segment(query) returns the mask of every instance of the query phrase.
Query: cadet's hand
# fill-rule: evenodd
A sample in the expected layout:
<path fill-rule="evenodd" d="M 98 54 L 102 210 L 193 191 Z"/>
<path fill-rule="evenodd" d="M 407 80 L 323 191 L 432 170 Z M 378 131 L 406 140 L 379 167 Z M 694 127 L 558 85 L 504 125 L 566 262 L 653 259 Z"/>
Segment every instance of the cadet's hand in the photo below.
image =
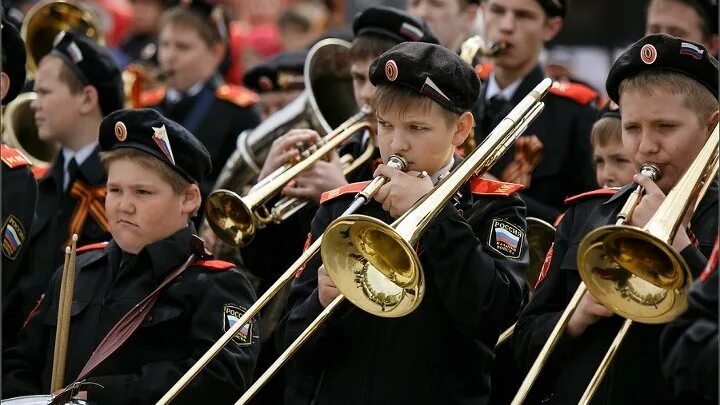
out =
<path fill-rule="evenodd" d="M 342 173 L 342 165 L 337 151 L 332 151 L 329 156 L 329 161 L 321 160 L 317 162 L 286 185 L 282 191 L 283 195 L 301 198 L 307 198 L 319 202 L 322 193 L 338 188 L 348 183 Z"/>
<path fill-rule="evenodd" d="M 298 157 L 300 152 L 296 145 L 301 144 L 313 144 L 321 138 L 315 131 L 307 129 L 293 129 L 284 135 L 276 139 L 273 143 L 259 175 L 257 180 L 262 180 L 290 160 Z"/>
<path fill-rule="evenodd" d="M 335 286 L 323 265 L 318 268 L 318 295 L 320 303 L 323 307 L 327 307 L 334 299 L 340 295 L 339 290 Z"/>
<path fill-rule="evenodd" d="M 613 312 L 606 308 L 595 299 L 589 291 L 584 294 L 584 295 L 577 308 L 569 320 L 567 328 L 568 332 L 571 337 L 576 337 L 581 335 L 587 327 L 595 323 L 601 319 L 613 316 Z"/>
<path fill-rule="evenodd" d="M 645 188 L 645 193 L 633 212 L 631 216 L 630 224 L 640 227 L 644 227 L 656 212 L 666 197 L 662 190 L 650 178 L 640 174 L 635 174 L 633 180 Z M 675 250 L 679 252 L 692 243 L 687 234 L 688 225 L 693 211 L 691 208 L 686 214 L 679 227 L 672 245 Z"/>
<path fill-rule="evenodd" d="M 384 164 L 380 164 L 374 172 L 374 178 L 382 174 L 391 180 L 381 187 L 376 194 L 374 199 L 382 204 L 383 209 L 389 213 L 393 218 L 397 218 L 403 214 L 428 192 L 433 189 L 433 184 L 429 176 L 416 171 L 403 172 L 392 168 Z"/>

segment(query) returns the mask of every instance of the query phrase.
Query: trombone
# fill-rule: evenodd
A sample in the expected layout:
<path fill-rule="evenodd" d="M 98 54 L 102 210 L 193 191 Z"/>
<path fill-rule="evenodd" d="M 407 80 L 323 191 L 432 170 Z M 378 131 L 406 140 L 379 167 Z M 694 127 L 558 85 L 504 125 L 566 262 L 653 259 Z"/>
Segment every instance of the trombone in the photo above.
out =
<path fill-rule="evenodd" d="M 242 247 L 251 242 L 256 231 L 270 223 L 280 223 L 308 204 L 308 200 L 286 197 L 281 199 L 270 209 L 265 204 L 283 188 L 287 183 L 338 147 L 363 128 L 371 133 L 365 150 L 361 156 L 352 161 L 344 157 L 343 172 L 344 176 L 356 169 L 370 159 L 374 150 L 374 130 L 370 124 L 362 121 L 370 112 L 368 106 L 359 111 L 338 128 L 302 152 L 299 162 L 289 162 L 279 168 L 253 187 L 247 195 L 243 197 L 232 191 L 224 189 L 216 190 L 209 195 L 206 206 L 206 217 L 211 228 L 220 239 L 229 244 Z"/>
<path fill-rule="evenodd" d="M 687 308 L 687 290 L 693 279 L 686 262 L 672 246 L 672 242 L 683 218 L 695 197 L 700 201 L 718 170 L 718 126 L 714 130 L 694 161 L 649 221 L 643 228 L 627 225 L 635 207 L 642 197 L 643 190 L 639 186 L 628 199 L 618 215 L 617 224 L 602 227 L 590 232 L 581 242 L 578 252 L 579 273 L 583 280 L 549 337 L 512 403 L 519 404 L 524 400 L 548 355 L 557 342 L 584 293 L 589 290 L 598 301 L 615 313 L 626 319 L 578 403 L 587 404 L 592 398 L 629 328 L 633 322 L 656 324 L 669 322 Z M 656 181 L 660 174 L 656 167 L 643 166 L 643 174 Z"/>
<path fill-rule="evenodd" d="M 425 283 L 421 265 L 413 246 L 429 223 L 470 177 L 484 174 L 525 130 L 544 108 L 544 104 L 541 100 L 547 93 L 553 81 L 544 79 L 501 121 L 484 142 L 434 188 L 391 225 L 371 217 L 353 214 L 341 216 L 330 224 L 319 241 L 324 265 L 333 282 L 342 294 L 335 298 L 321 313 L 256 381 L 235 404 L 243 404 L 250 400 L 262 386 L 318 328 L 331 313 L 346 298 L 366 312 L 383 317 L 398 317 L 408 314 L 418 307 L 424 294 Z"/>
<path fill-rule="evenodd" d="M 260 312 L 263 307 L 292 280 L 297 272 L 318 252 L 323 237 L 322 236 L 310 246 L 300 256 L 275 282 L 245 313 L 181 378 L 156 404 L 161 405 L 167 404 L 178 395 L 201 370 L 230 342 L 235 334 L 256 315 Z M 375 196 L 377 192 L 389 179 L 383 176 L 378 176 L 365 187 L 362 191 L 358 193 L 350 206 L 342 215 L 349 215 L 356 211 Z M 407 168 L 407 162 L 402 156 L 393 155 L 389 157 L 388 166 L 404 172 Z"/>

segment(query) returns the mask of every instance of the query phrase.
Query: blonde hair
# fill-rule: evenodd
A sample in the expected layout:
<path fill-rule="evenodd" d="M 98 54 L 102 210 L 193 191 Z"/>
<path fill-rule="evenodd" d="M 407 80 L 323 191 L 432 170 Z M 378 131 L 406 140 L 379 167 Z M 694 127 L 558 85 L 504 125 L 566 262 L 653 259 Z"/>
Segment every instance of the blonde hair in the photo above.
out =
<path fill-rule="evenodd" d="M 193 184 L 174 170 L 167 164 L 147 153 L 133 148 L 121 148 L 106 152 L 101 152 L 100 157 L 107 172 L 111 163 L 120 160 L 129 160 L 145 168 L 153 171 L 159 175 L 164 181 L 168 183 L 176 194 L 182 194 L 186 192 L 189 187 Z"/>
<path fill-rule="evenodd" d="M 599 119 L 592 126 L 590 138 L 592 146 L 594 150 L 597 146 L 605 146 L 611 143 L 622 143 L 622 127 L 620 118 L 608 116 Z"/>
<path fill-rule="evenodd" d="M 685 105 L 696 114 L 701 125 L 704 125 L 707 120 L 712 114 L 718 110 L 718 99 L 704 86 L 697 81 L 684 74 L 672 71 L 656 69 L 649 69 L 624 79 L 620 84 L 619 88 L 620 100 L 625 92 L 630 91 L 636 91 L 643 95 L 650 96 L 656 95 L 658 90 L 662 90 L 674 95 L 680 94 L 684 96 Z"/>
<path fill-rule="evenodd" d="M 373 110 L 378 112 L 395 111 L 401 116 L 405 115 L 409 107 L 414 107 L 422 109 L 424 111 L 429 112 L 435 102 L 431 99 L 418 93 L 413 90 L 403 86 L 387 84 L 382 84 L 375 89 L 369 103 Z M 456 123 L 460 116 L 460 114 L 451 111 L 437 104 L 444 118 L 447 127 L 449 128 Z"/>

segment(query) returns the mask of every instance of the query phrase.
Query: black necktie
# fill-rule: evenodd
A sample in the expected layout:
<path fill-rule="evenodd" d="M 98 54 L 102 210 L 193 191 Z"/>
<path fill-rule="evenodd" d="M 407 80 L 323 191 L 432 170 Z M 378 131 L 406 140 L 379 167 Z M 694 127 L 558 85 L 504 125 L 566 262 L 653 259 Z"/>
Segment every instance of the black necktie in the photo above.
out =
<path fill-rule="evenodd" d="M 76 178 L 77 177 L 78 167 L 77 161 L 73 158 L 69 161 L 67 169 L 68 177 L 69 180 L 67 184 L 67 188 L 65 189 L 70 189 Z"/>
<path fill-rule="evenodd" d="M 483 139 L 498 125 L 504 116 L 502 115 L 509 102 L 501 95 L 499 94 L 490 98 L 485 107 L 483 116 L 482 135 Z"/>

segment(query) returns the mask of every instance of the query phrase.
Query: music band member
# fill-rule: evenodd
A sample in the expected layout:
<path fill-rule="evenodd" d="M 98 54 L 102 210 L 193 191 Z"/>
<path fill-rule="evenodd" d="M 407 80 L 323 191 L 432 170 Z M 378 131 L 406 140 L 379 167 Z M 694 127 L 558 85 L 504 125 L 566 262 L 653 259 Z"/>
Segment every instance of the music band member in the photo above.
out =
<path fill-rule="evenodd" d="M 100 161 L 98 146 L 98 129 L 104 116 L 123 107 L 123 87 L 120 71 L 108 51 L 91 39 L 76 31 L 63 31 L 59 35 L 51 52 L 40 61 L 34 85 L 37 98 L 31 104 L 38 130 L 38 137 L 45 142 L 57 142 L 62 148 L 49 169 L 38 179 L 38 201 L 35 221 L 30 237 L 28 248 L 33 254 L 25 255 L 21 264 L 22 272 L 17 285 L 20 296 L 20 306 L 12 309 L 21 322 L 10 329 L 17 333 L 23 321 L 36 305 L 42 293 L 46 290 L 53 271 L 62 264 L 64 249 L 73 233 L 79 234 L 79 243 L 85 244 L 108 240 L 109 228 L 104 211 L 106 173 Z"/>
<path fill-rule="evenodd" d="M 263 61 L 246 72 L 243 79 L 245 86 L 257 93 L 259 97 L 258 104 L 263 121 L 286 105 L 298 96 L 305 87 L 303 74 L 305 61 L 308 53 L 305 49 L 301 51 L 288 51 L 280 53 L 271 58 Z"/>
<path fill-rule="evenodd" d="M 190 220 L 200 207 L 201 198 L 199 184 L 211 168 L 210 156 L 200 142 L 184 128 L 153 110 L 121 110 L 108 116 L 99 128 L 103 163 L 108 171 L 106 210 L 112 234 L 111 242 L 85 246 L 78 250 L 66 369 L 64 385 L 79 379 L 101 385 L 88 388 L 87 399 L 99 404 L 125 404 L 154 403 L 237 321 L 256 298 L 247 279 L 228 262 L 210 260 Z M 59 297 L 61 271 L 57 271 L 43 300 L 23 331 L 21 342 L 3 353 L 3 397 L 49 392 Z M 259 350 L 257 321 L 238 331 L 229 344 L 222 349 L 209 367 L 182 392 L 173 403 L 197 404 L 209 400 L 219 403 L 232 403 L 249 385 Z M 126 313 L 137 310 L 136 306 L 153 294 L 155 301 L 135 330 L 121 329 L 131 335 L 118 343 L 122 336 L 110 331 Z M 80 374 L 97 348 L 107 335 L 115 351 L 91 371 Z"/>
<path fill-rule="evenodd" d="M 640 40 L 616 60 L 611 69 L 606 83 L 608 94 L 619 105 L 622 118 L 622 141 L 631 147 L 636 165 L 652 163 L 660 167 L 662 174 L 657 183 L 638 173 L 632 179 L 647 190 L 630 219 L 629 225 L 643 227 L 694 160 L 718 121 L 718 63 L 701 45 L 665 35 L 651 35 Z M 529 369 L 580 282 L 577 257 L 579 243 L 592 229 L 615 222 L 618 213 L 637 184 L 631 184 L 617 191 L 604 189 L 570 199 L 571 204 L 558 227 L 549 266 L 530 303 L 525 307 L 516 326 L 513 342 L 518 363 Z M 535 386 L 531 402 L 562 404 L 577 403 L 600 362 L 624 320 L 599 303 L 591 293 L 587 291 L 570 319 L 567 327 Z M 635 324 L 631 326 L 593 399 L 597 403 L 629 404 L 634 403 L 674 403 L 669 387 L 662 383 L 658 339 L 665 325 Z M 685 217 L 672 244 L 688 264 L 694 277 L 700 274 L 711 251 L 718 230 L 717 179 L 712 184 L 690 218 Z"/>
<path fill-rule="evenodd" d="M 718 5 L 716 0 L 651 0 L 648 4 L 646 13 L 645 30 L 646 35 L 662 33 L 700 43 L 707 48 L 712 56 L 717 57 L 720 49 L 720 40 L 718 36 Z"/>
<path fill-rule="evenodd" d="M 257 100 L 255 93 L 243 87 L 224 83 L 218 69 L 227 51 L 227 27 L 220 5 L 214 5 L 205 0 L 194 0 L 181 2 L 163 13 L 159 25 L 158 60 L 160 68 L 166 75 L 166 86 L 143 94 L 142 105 L 157 110 L 165 116 L 181 124 L 199 139 L 211 155 L 213 170 L 200 186 L 204 197 L 210 192 L 225 162 L 235 148 L 237 136 L 245 129 L 253 128 L 260 123 L 260 115 L 254 105 Z"/>
<path fill-rule="evenodd" d="M 480 1 L 478 0 L 411 0 L 407 2 L 407 11 L 411 14 L 425 21 L 436 35 L 441 45 L 459 54 L 461 43 L 469 37 L 478 14 Z"/>
<path fill-rule="evenodd" d="M 593 105 L 598 93 L 578 83 L 564 83 L 552 87 L 550 93 L 544 99 L 545 109 L 517 142 L 514 150 L 508 151 L 490 172 L 500 180 L 521 184 L 526 187 L 521 193 L 528 206 L 528 216 L 540 218 L 552 224 L 564 209 L 563 202 L 566 197 L 596 188 L 589 137 L 591 127 L 598 115 Z M 506 48 L 492 60 L 493 66 L 481 89 L 480 97 L 473 111 L 476 119 L 475 144 L 480 144 L 501 119 L 539 82 L 546 76 L 539 59 L 544 44 L 554 38 L 562 28 L 567 8 L 566 0 L 487 0 L 482 5 L 487 42 L 503 42 Z"/>
<path fill-rule="evenodd" d="M 610 101 L 601 111 L 597 122 L 593 124 L 590 137 L 593 153 L 593 164 L 595 168 L 598 185 L 605 188 L 614 187 L 620 187 L 632 183 L 632 178 L 638 169 L 634 163 L 630 145 L 623 145 L 622 138 L 621 123 L 619 110 L 614 102 Z"/>
<path fill-rule="evenodd" d="M 31 162 L 18 149 L 2 144 L 0 148 L 2 167 L 2 291 L 3 348 L 15 340 L 17 327 L 21 322 L 22 314 L 10 308 L 18 304 L 18 290 L 10 287 L 17 284 L 19 265 L 27 251 L 28 240 L 33 226 L 37 197 L 37 182 L 31 170 Z M 0 90 L 3 106 L 15 99 L 22 89 L 26 77 L 25 66 L 26 56 L 24 43 L 18 31 L 3 15 L 2 22 L 2 70 L 0 74 Z M 14 123 L 5 122 L 6 127 Z"/>
<path fill-rule="evenodd" d="M 380 318 L 344 303 L 304 345 L 293 360 L 293 373 L 320 373 L 312 403 L 329 404 L 342 397 L 348 403 L 482 403 L 488 399 L 494 346 L 500 333 L 517 314 L 525 297 L 524 274 L 527 264 L 524 203 L 514 192 L 521 186 L 474 178 L 464 185 L 456 199 L 446 204 L 428 226 L 417 248 L 426 276 L 427 283 L 424 299 L 413 313 L 400 318 Z M 470 109 L 477 97 L 480 82 L 472 67 L 446 48 L 421 42 L 405 42 L 394 47 L 374 61 L 370 68 L 370 81 L 377 87 L 370 101 L 378 121 L 378 141 L 383 163 L 393 154 L 400 154 L 409 161 L 409 171 L 405 173 L 381 164 L 373 174 L 386 176 L 391 180 L 380 189 L 374 200 L 358 211 L 388 223 L 404 213 L 459 161 L 452 152 L 471 134 L 474 121 Z M 328 276 L 318 255 L 310 261 L 292 285 L 288 301 L 289 312 L 278 327 L 277 346 L 286 347 L 339 293 Z M 355 193 L 367 183 L 348 185 L 326 194 L 312 224 L 312 240 L 319 238 L 329 223 L 346 209 Z M 502 235 L 511 235 L 505 244 L 498 239 Z M 414 387 L 408 391 L 397 387 Z"/>

